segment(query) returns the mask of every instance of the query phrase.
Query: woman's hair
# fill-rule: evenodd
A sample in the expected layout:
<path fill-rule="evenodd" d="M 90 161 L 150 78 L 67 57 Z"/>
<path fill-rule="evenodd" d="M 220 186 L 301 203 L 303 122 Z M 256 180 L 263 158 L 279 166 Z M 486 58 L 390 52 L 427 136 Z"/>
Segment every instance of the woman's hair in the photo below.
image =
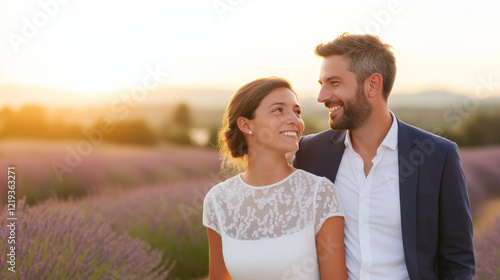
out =
<path fill-rule="evenodd" d="M 362 85 L 369 76 L 375 73 L 379 73 L 383 78 L 383 95 L 386 101 L 392 89 L 396 74 L 396 60 L 391 50 L 391 46 L 382 42 L 378 36 L 367 34 L 360 35 L 356 34 L 352 35 L 345 32 L 332 41 L 316 45 L 315 54 L 321 57 L 327 57 L 333 55 L 343 55 L 349 60 L 349 68 L 348 70 L 356 74 L 358 86 Z"/>
<path fill-rule="evenodd" d="M 245 158 L 248 153 L 248 146 L 244 134 L 239 128 L 237 124 L 238 118 L 243 117 L 250 119 L 254 119 L 254 113 L 261 102 L 269 93 L 278 88 L 287 88 L 294 92 L 290 83 L 285 79 L 273 76 L 274 77 L 256 79 L 240 87 L 232 97 L 225 111 L 220 129 L 218 133 L 218 146 L 222 161 L 221 168 L 222 172 L 240 172 L 246 169 L 246 163 Z"/>

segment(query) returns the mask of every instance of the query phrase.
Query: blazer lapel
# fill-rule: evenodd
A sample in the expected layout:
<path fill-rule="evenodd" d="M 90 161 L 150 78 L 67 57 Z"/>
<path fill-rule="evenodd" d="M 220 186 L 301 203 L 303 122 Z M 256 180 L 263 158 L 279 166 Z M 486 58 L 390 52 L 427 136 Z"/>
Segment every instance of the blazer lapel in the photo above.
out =
<path fill-rule="evenodd" d="M 410 126 L 398 120 L 398 153 L 399 175 L 400 199 L 402 233 L 405 257 L 408 271 L 411 279 L 419 279 L 416 244 L 417 221 L 416 210 L 417 187 L 419 168 L 420 152 L 414 149 L 415 145 L 415 141 Z"/>
<path fill-rule="evenodd" d="M 325 146 L 324 151 L 322 158 L 322 167 L 320 175 L 328 178 L 331 182 L 335 182 L 336 177 L 338 170 L 345 148 L 344 139 L 345 141 L 346 131 L 340 131 L 332 136 L 330 140 L 331 144 Z"/>

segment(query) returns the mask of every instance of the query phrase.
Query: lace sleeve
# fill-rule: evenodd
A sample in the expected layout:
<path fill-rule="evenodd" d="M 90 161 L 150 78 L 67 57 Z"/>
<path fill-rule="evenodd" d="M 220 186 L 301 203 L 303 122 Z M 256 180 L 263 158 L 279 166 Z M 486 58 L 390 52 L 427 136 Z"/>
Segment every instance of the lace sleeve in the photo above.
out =
<path fill-rule="evenodd" d="M 334 186 L 328 179 L 322 178 L 319 183 L 316 191 L 315 210 L 315 229 L 316 235 L 321 228 L 323 224 L 328 218 L 336 216 L 344 216 L 343 210 L 339 200 L 338 195 Z"/>
<path fill-rule="evenodd" d="M 203 225 L 206 227 L 211 229 L 215 231 L 220 235 L 221 235 L 219 228 L 219 224 L 216 212 L 215 204 L 214 199 L 214 191 L 213 193 L 214 188 L 212 188 L 212 190 L 208 192 L 204 199 L 203 210 Z"/>

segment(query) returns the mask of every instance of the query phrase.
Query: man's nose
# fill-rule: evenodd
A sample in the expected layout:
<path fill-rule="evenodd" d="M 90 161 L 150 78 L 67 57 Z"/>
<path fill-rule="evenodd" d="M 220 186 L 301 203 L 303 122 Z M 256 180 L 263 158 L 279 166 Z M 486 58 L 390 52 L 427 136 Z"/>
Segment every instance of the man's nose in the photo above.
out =
<path fill-rule="evenodd" d="M 329 93 L 325 86 L 321 86 L 318 96 L 317 100 L 318 102 L 323 103 L 328 100 L 331 99 L 331 93 Z"/>

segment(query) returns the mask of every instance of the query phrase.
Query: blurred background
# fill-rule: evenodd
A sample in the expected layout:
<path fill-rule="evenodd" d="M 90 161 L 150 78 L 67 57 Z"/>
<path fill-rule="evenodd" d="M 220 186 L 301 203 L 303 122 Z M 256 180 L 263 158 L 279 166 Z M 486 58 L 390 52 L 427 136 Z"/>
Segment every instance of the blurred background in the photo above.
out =
<path fill-rule="evenodd" d="M 316 100 L 321 59 L 314 56 L 314 46 L 345 33 L 372 33 L 393 46 L 399 70 L 390 100 L 391 110 L 403 121 L 455 141 L 459 146 L 468 186 L 474 224 L 479 279 L 499 278 L 500 200 L 500 35 L 500 4 L 490 1 L 417 1 L 403 0 L 351 1 L 343 3 L 315 0 L 306 2 L 221 0 L 161 1 L 0 0 L 0 166 L 4 169 L 0 191 L 1 221 L 7 218 L 7 167 L 15 166 L 18 225 L 17 234 L 17 275 L 6 270 L 6 228 L 1 230 L 0 275 L 2 279 L 70 279 L 76 277 L 92 279 L 158 279 L 201 279 L 208 274 L 208 245 L 201 217 L 204 194 L 214 185 L 226 178 L 220 171 L 218 153 L 214 146 L 223 111 L 233 93 L 242 85 L 257 78 L 275 75 L 291 80 L 299 96 L 308 135 L 328 128 L 327 111 Z"/>

